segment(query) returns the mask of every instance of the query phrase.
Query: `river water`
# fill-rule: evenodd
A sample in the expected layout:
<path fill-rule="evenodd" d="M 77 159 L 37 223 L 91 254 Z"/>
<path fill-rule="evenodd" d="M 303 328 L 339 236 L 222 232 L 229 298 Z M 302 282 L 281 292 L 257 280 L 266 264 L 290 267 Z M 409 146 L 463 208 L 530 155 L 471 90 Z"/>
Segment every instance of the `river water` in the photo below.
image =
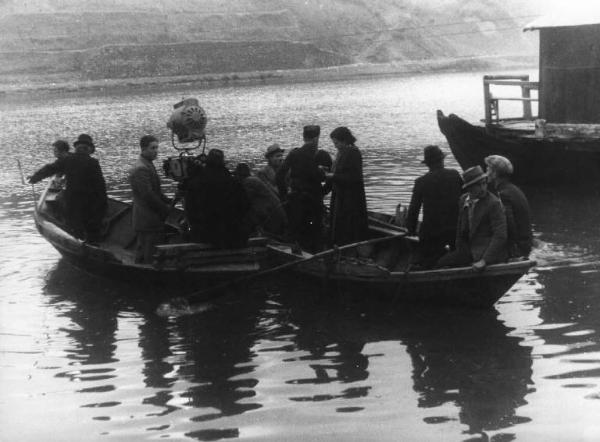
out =
<path fill-rule="evenodd" d="M 409 200 L 413 179 L 426 171 L 420 163 L 423 145 L 437 143 L 448 149 L 435 121 L 436 108 L 474 120 L 482 117 L 481 72 L 289 85 L 267 85 L 199 90 L 189 86 L 172 91 L 62 98 L 34 98 L 21 103 L 0 103 L 0 144 L 4 159 L 0 207 L 0 439 L 4 441 L 147 440 L 295 440 L 416 441 L 600 441 L 600 298 L 600 245 L 598 201 L 594 193 L 525 189 L 533 206 L 538 267 L 522 278 L 490 311 L 441 310 L 350 301 L 292 277 L 273 279 L 246 288 L 198 315 L 166 319 L 153 314 L 161 295 L 134 284 L 96 278 L 72 268 L 35 230 L 32 219 L 33 198 L 42 188 L 22 185 L 15 159 L 20 159 L 26 174 L 51 159 L 50 143 L 59 136 L 72 140 L 82 131 L 92 134 L 112 197 L 129 198 L 125 174 L 137 155 L 139 135 L 152 132 L 161 138 L 161 158 L 174 154 L 165 125 L 173 104 L 183 96 L 198 96 L 209 115 L 208 146 L 222 148 L 232 165 L 242 159 L 259 166 L 265 146 L 278 141 L 286 150 L 299 145 L 303 124 L 321 123 L 323 148 L 334 151 L 326 134 L 339 124 L 351 127 L 363 151 L 369 208 L 391 212 L 397 202 Z"/>

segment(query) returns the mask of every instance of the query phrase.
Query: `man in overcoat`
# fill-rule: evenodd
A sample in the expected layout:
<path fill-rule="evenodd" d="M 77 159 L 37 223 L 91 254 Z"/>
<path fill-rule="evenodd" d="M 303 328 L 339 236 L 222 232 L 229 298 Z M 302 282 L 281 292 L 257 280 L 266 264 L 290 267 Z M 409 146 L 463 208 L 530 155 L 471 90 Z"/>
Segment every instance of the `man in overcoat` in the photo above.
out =
<path fill-rule="evenodd" d="M 488 176 L 492 189 L 499 197 L 503 205 L 507 221 L 508 249 L 510 257 L 528 257 L 532 249 L 533 239 L 531 224 L 531 210 L 527 199 L 522 190 L 510 181 L 510 177 L 513 172 L 513 167 L 511 162 L 505 157 L 498 155 L 492 155 L 485 158 Z"/>
<path fill-rule="evenodd" d="M 443 167 L 445 155 L 439 147 L 434 145 L 429 145 L 424 148 L 424 160 L 421 162 L 429 168 L 429 172 L 415 180 L 410 203 L 406 219 L 406 226 L 410 235 L 419 235 L 419 245 L 417 255 L 413 260 L 415 264 L 424 268 L 430 268 L 445 252 L 446 247 L 453 250 L 455 245 L 458 210 L 457 204 L 462 192 L 462 179 L 456 170 Z M 420 227 L 417 226 L 419 213 L 422 207 L 423 212 L 422 221 Z"/>
<path fill-rule="evenodd" d="M 86 134 L 81 134 L 73 144 L 75 149 L 74 154 L 61 156 L 54 162 L 43 167 L 30 177 L 29 182 L 35 183 L 47 177 L 57 174 L 64 174 L 66 185 L 64 192 L 65 220 L 73 235 L 78 238 L 91 243 L 96 243 L 101 240 L 103 218 L 107 208 L 108 202 L 104 177 L 98 161 L 90 156 L 95 150 L 92 137 Z"/>
<path fill-rule="evenodd" d="M 463 183 L 463 188 L 467 193 L 460 197 L 458 208 L 459 212 L 455 250 L 441 257 L 435 267 L 452 267 L 470 265 L 476 270 L 481 271 L 488 265 L 501 262 L 507 260 L 507 227 L 505 215 L 500 200 L 487 189 L 487 176 L 479 165 L 466 170 L 462 175 Z"/>
<path fill-rule="evenodd" d="M 150 263 L 155 246 L 165 241 L 165 226 L 164 222 L 170 211 L 170 200 L 162 192 L 160 179 L 154 166 L 153 161 L 157 158 L 158 150 L 158 139 L 151 135 L 145 135 L 140 140 L 141 153 L 129 174 L 129 181 L 132 189 L 133 209 L 132 223 L 136 234 L 136 262 L 143 263 Z"/>
<path fill-rule="evenodd" d="M 303 147 L 292 149 L 277 172 L 276 179 L 281 199 L 286 202 L 290 235 L 291 239 L 297 241 L 301 247 L 314 253 L 320 246 L 322 233 L 323 205 L 323 184 L 326 175 L 318 166 L 316 155 L 318 147 L 321 126 L 315 125 L 304 126 L 303 133 Z M 287 174 L 289 170 L 290 192 L 287 188 Z"/>

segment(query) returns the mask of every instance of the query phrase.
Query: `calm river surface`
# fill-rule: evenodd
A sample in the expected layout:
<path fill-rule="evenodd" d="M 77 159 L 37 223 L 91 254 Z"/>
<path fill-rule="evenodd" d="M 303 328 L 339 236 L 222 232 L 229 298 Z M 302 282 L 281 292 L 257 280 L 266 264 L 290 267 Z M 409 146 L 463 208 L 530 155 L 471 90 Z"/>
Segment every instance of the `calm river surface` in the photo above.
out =
<path fill-rule="evenodd" d="M 0 204 L 0 439 L 4 441 L 152 440 L 403 441 L 600 441 L 600 202 L 596 196 L 562 191 L 526 191 L 533 205 L 539 268 L 524 277 L 489 311 L 432 310 L 344 301 L 292 277 L 257 284 L 197 315 L 168 320 L 152 313 L 163 295 L 128 284 L 96 278 L 73 269 L 37 234 L 32 219 L 32 188 L 21 184 L 15 159 L 20 158 L 26 175 L 52 158 L 49 143 L 59 136 L 71 141 L 83 131 L 96 139 L 97 153 L 113 196 L 129 199 L 125 173 L 138 154 L 138 137 L 149 132 L 161 137 L 161 158 L 174 154 L 165 125 L 173 104 L 183 96 L 197 96 L 209 115 L 208 147 L 221 147 L 232 164 L 243 159 L 259 166 L 265 146 L 277 141 L 287 150 L 300 144 L 302 125 L 317 122 L 323 129 L 322 145 L 333 153 L 327 134 L 337 125 L 348 125 L 355 133 L 364 156 L 369 207 L 390 212 L 398 201 L 408 201 L 414 178 L 426 171 L 420 163 L 423 145 L 437 143 L 448 149 L 435 121 L 436 108 L 474 120 L 482 116 L 481 72 L 291 85 L 273 85 L 201 90 L 190 88 L 168 92 L 58 99 L 39 99 L 22 103 L 0 103 L 0 144 L 4 158 Z"/>

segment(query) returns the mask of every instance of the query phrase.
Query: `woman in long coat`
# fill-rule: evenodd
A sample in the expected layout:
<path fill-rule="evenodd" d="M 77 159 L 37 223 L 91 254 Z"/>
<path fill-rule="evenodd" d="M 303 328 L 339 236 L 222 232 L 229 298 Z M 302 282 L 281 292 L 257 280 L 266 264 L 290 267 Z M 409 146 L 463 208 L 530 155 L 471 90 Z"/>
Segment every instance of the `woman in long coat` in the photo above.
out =
<path fill-rule="evenodd" d="M 330 136 L 334 145 L 338 149 L 332 172 L 325 175 L 332 187 L 330 210 L 331 216 L 331 239 L 333 244 L 342 245 L 363 240 L 367 237 L 368 219 L 362 167 L 362 156 L 355 144 L 356 139 L 347 127 L 338 127 L 331 132 Z"/>

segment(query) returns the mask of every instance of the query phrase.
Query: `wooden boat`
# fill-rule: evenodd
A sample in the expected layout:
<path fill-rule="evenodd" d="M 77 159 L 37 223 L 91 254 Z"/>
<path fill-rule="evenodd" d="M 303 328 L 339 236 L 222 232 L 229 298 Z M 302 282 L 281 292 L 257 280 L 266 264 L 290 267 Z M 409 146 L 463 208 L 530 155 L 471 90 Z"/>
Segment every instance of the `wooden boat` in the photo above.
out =
<path fill-rule="evenodd" d="M 478 272 L 469 267 L 429 270 L 411 271 L 409 266 L 411 255 L 418 239 L 405 236 L 405 230 L 392 224 L 392 216 L 370 212 L 370 231 L 374 238 L 389 236 L 389 240 L 364 245 L 318 259 L 310 259 L 311 255 L 305 252 L 297 253 L 289 246 L 284 244 L 272 244 L 268 246 L 282 262 L 305 260 L 292 267 L 295 271 L 319 281 L 325 281 L 342 285 L 352 293 L 374 300 L 385 296 L 398 301 L 414 301 L 425 302 L 429 305 L 454 305 L 474 307 L 490 307 L 512 287 L 529 269 L 535 265 L 535 261 L 525 259 L 488 266 L 484 271 Z"/>
<path fill-rule="evenodd" d="M 135 236 L 131 221 L 131 204 L 109 198 L 105 238 L 97 245 L 87 243 L 71 235 L 62 218 L 58 198 L 60 190 L 51 183 L 42 194 L 35 208 L 34 217 L 36 226 L 41 235 L 67 260 L 76 267 L 97 275 L 140 283 L 171 282 L 180 285 L 190 283 L 197 285 L 204 282 L 209 283 L 220 280 L 238 277 L 260 271 L 267 265 L 267 238 L 250 238 L 247 247 L 236 249 L 216 249 L 207 244 L 189 243 L 184 242 L 179 227 L 183 217 L 183 212 L 177 209 L 173 210 L 167 221 L 167 244 L 157 246 L 157 251 L 151 264 L 136 263 L 134 254 Z"/>
<path fill-rule="evenodd" d="M 263 237 L 250 239 L 247 247 L 238 249 L 216 249 L 207 244 L 183 243 L 179 225 L 184 216 L 180 210 L 174 210 L 167 222 L 169 243 L 157 246 L 154 262 L 147 264 L 136 263 L 134 257 L 135 234 L 131 226 L 131 204 L 109 198 L 106 233 L 102 242 L 96 245 L 87 243 L 70 234 L 62 219 L 57 198 L 60 190 L 49 185 L 36 204 L 34 216 L 37 229 L 72 265 L 97 275 L 142 283 L 166 282 L 176 284 L 178 288 L 190 283 L 197 287 L 203 283 L 208 285 L 221 281 L 244 280 L 262 271 L 267 273 L 277 264 L 306 260 L 290 267 L 302 274 L 361 287 L 371 291 L 392 294 L 401 299 L 431 300 L 442 304 L 457 304 L 475 306 L 491 306 L 535 263 L 529 260 L 489 266 L 484 272 L 475 272 L 470 267 L 424 271 L 406 271 L 416 238 L 406 237 L 404 229 L 393 224 L 393 216 L 373 212 L 369 213 L 369 230 L 375 242 L 335 253 L 320 252 L 327 255 L 319 259 L 310 259 L 313 255 L 287 244 L 275 242 Z"/>
<path fill-rule="evenodd" d="M 483 76 L 485 118 L 480 122 L 472 124 L 453 114 L 447 116 L 438 109 L 437 116 L 439 128 L 445 136 L 456 159 L 463 169 L 483 164 L 486 156 L 494 154 L 502 155 L 510 159 L 515 169 L 513 180 L 517 183 L 528 185 L 572 185 L 596 183 L 600 180 L 600 91 L 597 86 L 600 69 L 600 47 L 594 44 L 600 31 L 600 19 L 595 20 L 596 15 L 575 19 L 571 16 L 543 18 L 527 26 L 525 30 L 540 30 L 540 49 L 539 82 L 529 81 L 529 75 L 511 75 Z M 522 116 L 515 118 L 500 118 L 500 103 L 522 102 Z M 521 93 L 517 96 L 506 96 L 508 88 L 518 88 Z M 538 116 L 534 116 L 532 105 L 538 101 Z"/>

